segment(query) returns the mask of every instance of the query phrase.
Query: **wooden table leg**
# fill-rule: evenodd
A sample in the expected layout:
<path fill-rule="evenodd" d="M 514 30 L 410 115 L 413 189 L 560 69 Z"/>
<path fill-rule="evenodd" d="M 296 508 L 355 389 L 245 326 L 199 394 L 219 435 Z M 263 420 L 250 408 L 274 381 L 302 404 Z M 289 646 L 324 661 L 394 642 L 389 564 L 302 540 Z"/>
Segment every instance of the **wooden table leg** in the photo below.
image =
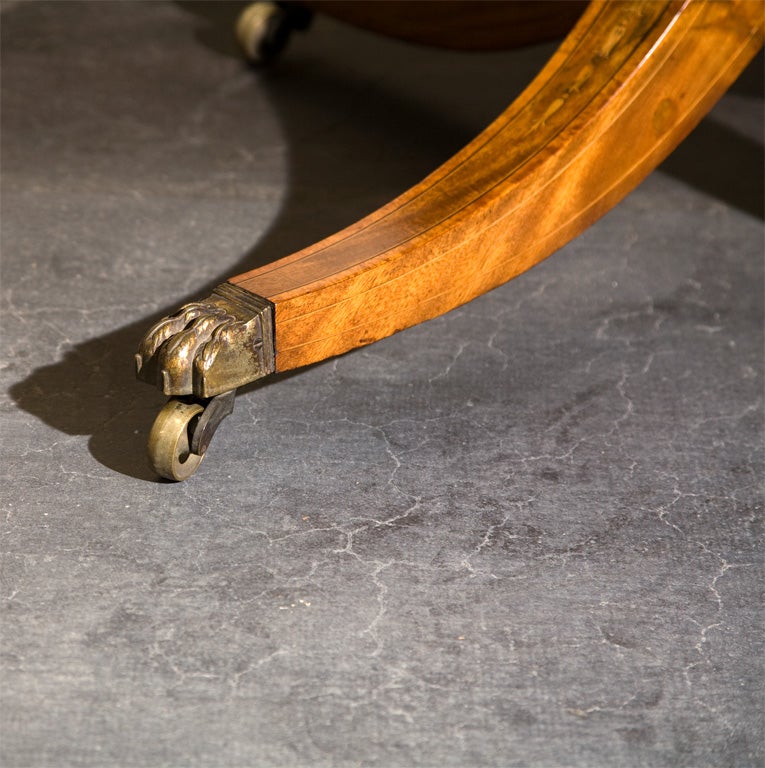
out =
<path fill-rule="evenodd" d="M 763 5 L 745 0 L 699 0 L 695 2 L 593 2 L 543 70 L 513 104 L 466 147 L 419 184 L 365 218 L 325 240 L 271 264 L 230 279 L 205 301 L 187 306 L 149 331 L 137 356 L 138 375 L 170 395 L 197 399 L 203 409 L 212 398 L 272 372 L 295 369 L 370 343 L 445 312 L 517 276 L 564 245 L 616 204 L 671 152 L 719 98 L 763 44 Z M 181 429 L 194 431 L 197 413 Z M 161 472 L 171 461 L 152 461 Z"/>

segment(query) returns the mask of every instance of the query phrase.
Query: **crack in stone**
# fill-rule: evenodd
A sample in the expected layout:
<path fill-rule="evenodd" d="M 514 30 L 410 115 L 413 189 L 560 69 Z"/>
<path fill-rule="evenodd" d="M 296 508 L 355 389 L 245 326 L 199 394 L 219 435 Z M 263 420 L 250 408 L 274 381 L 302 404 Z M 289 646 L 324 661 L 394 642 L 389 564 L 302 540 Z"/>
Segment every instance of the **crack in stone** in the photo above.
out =
<path fill-rule="evenodd" d="M 468 346 L 468 342 L 460 342 L 455 353 L 453 355 L 451 359 L 444 369 L 438 373 L 428 378 L 428 384 L 432 386 L 433 382 L 439 379 L 447 377 L 451 370 L 458 360 L 464 351 Z"/>
<path fill-rule="evenodd" d="M 655 334 L 658 331 L 666 318 L 662 313 L 657 314 L 655 310 L 653 299 L 649 297 L 646 301 L 646 305 L 640 309 L 618 312 L 604 318 L 595 331 L 595 339 L 602 341 L 609 341 L 607 340 L 622 342 L 628 346 L 632 346 L 632 339 L 624 336 L 612 336 L 609 331 L 611 324 L 615 322 L 629 320 L 642 317 L 650 317 L 657 316 L 652 329 Z"/>
<path fill-rule="evenodd" d="M 385 599 L 388 592 L 388 588 L 386 584 L 379 579 L 379 574 L 384 570 L 392 566 L 394 561 L 383 561 L 385 562 L 376 561 L 376 568 L 369 574 L 377 589 L 377 597 L 378 609 L 377 613 L 373 618 L 368 627 L 360 632 L 360 636 L 369 635 L 375 643 L 375 649 L 371 652 L 370 656 L 375 657 L 380 655 L 384 647 L 384 643 L 380 637 L 378 630 L 378 625 L 382 620 L 387 610 Z"/>
<path fill-rule="evenodd" d="M 670 509 L 681 499 L 687 495 L 679 490 L 679 478 L 675 475 L 668 476 L 674 480 L 674 486 L 672 490 L 675 496 L 669 504 L 659 506 L 657 511 L 659 520 L 665 525 L 673 529 L 684 536 L 685 531 L 669 519 Z"/>
<path fill-rule="evenodd" d="M 495 574 L 476 569 L 472 562 L 473 558 L 479 556 L 484 549 L 492 544 L 493 538 L 498 530 L 503 530 L 509 522 L 514 514 L 518 515 L 528 508 L 529 505 L 535 501 L 537 497 L 533 496 L 523 500 L 512 502 L 513 511 L 508 510 L 504 515 L 501 521 L 497 523 L 490 524 L 483 534 L 481 539 L 471 552 L 460 561 L 459 567 L 467 570 L 470 574 L 471 578 L 477 575 L 487 575 L 492 578 L 497 578 Z M 507 539 L 515 539 L 519 538 L 517 535 L 507 534 Z"/>
<path fill-rule="evenodd" d="M 234 673 L 232 677 L 227 682 L 233 691 L 239 688 L 242 678 L 263 666 L 270 663 L 275 659 L 284 656 L 289 656 L 290 652 L 286 649 L 280 648 L 254 662 L 248 663 L 246 667 L 240 671 Z"/>

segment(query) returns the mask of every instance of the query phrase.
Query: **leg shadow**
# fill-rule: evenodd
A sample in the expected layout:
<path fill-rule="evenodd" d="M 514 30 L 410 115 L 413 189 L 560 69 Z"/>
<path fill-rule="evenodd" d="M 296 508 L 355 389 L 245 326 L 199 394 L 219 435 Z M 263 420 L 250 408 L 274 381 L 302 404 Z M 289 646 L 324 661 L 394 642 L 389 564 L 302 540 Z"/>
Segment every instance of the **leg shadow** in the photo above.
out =
<path fill-rule="evenodd" d="M 289 186 L 283 208 L 265 236 L 220 277 L 202 286 L 187 301 L 204 296 L 227 277 L 273 261 L 348 225 L 415 183 L 473 137 L 464 124 L 446 121 L 442 112 L 434 112 L 378 82 L 365 86 L 361 108 L 344 112 L 342 131 L 328 130 L 318 139 L 306 140 L 306 127 L 314 118 L 326 121 L 328 104 L 336 103 L 338 91 L 360 86 L 347 80 L 347 68 L 333 63 L 333 46 L 330 38 L 320 59 L 313 55 L 309 62 L 290 58 L 290 51 L 272 71 L 252 73 L 266 83 L 270 100 L 278 114 L 289 148 Z M 57 362 L 39 368 L 9 388 L 16 405 L 48 425 L 67 435 L 90 435 L 89 448 L 93 456 L 106 467 L 137 479 L 157 481 L 144 459 L 150 425 L 166 399 L 159 392 L 135 380 L 132 361 L 141 338 L 153 321 L 177 309 L 183 300 L 157 309 L 155 314 L 73 347 Z M 181 2 L 180 7 L 200 20 L 196 43 L 220 54 L 239 56 L 231 40 L 231 27 L 241 3 Z M 547 59 L 549 48 L 530 55 L 533 62 L 517 69 L 506 81 L 505 94 L 496 93 L 497 112 L 526 85 L 529 68 L 536 69 Z M 392 142 L 407 161 L 381 167 L 374 148 Z M 353 168 L 338 159 L 344 157 L 344 140 L 352 134 L 358 146 L 369 146 L 368 161 L 355 152 Z M 365 52 L 362 38 L 354 54 L 362 58 Z"/>

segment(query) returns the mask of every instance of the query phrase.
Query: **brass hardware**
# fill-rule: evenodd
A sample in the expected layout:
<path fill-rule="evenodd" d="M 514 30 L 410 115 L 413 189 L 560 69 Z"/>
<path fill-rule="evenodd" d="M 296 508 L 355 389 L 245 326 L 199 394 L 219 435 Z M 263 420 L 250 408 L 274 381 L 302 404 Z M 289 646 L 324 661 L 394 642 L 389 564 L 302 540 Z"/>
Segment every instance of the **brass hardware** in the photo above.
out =
<path fill-rule="evenodd" d="M 294 4 L 274 2 L 267 0 L 259 0 L 247 6 L 241 13 L 237 21 L 235 29 L 237 39 L 246 58 L 252 63 L 258 65 L 265 65 L 276 59 L 288 43 L 293 30 L 305 30 L 310 24 L 313 15 L 311 11 Z"/>
<path fill-rule="evenodd" d="M 169 396 L 193 395 L 202 399 L 208 399 L 263 377 L 274 371 L 273 305 L 266 300 L 229 283 L 223 283 L 205 300 L 184 305 L 180 310 L 156 323 L 145 336 L 135 357 L 138 378 L 156 386 Z"/>
<path fill-rule="evenodd" d="M 191 437 L 190 450 L 200 456 L 204 455 L 217 429 L 225 418 L 233 412 L 235 400 L 235 390 L 230 391 L 214 397 L 204 404 L 204 410 L 194 428 Z"/>
<path fill-rule="evenodd" d="M 149 460 L 153 469 L 161 476 L 172 480 L 181 481 L 186 479 L 196 472 L 218 427 L 225 417 L 233 412 L 236 391 L 232 390 L 202 402 L 191 398 L 171 399 L 159 413 L 150 432 L 148 447 Z"/>
<path fill-rule="evenodd" d="M 256 63 L 262 63 L 270 58 L 266 43 L 269 37 L 269 33 L 278 26 L 281 14 L 279 7 L 275 2 L 255 2 L 245 8 L 239 17 L 236 24 L 236 33 L 237 39 L 247 59 Z"/>
<path fill-rule="evenodd" d="M 192 433 L 196 422 L 205 409 L 199 403 L 188 403 L 173 399 L 168 402 L 158 415 L 150 432 L 148 447 L 149 459 L 153 469 L 161 476 L 172 480 L 183 481 L 195 473 L 204 456 L 192 453 L 190 447 Z"/>

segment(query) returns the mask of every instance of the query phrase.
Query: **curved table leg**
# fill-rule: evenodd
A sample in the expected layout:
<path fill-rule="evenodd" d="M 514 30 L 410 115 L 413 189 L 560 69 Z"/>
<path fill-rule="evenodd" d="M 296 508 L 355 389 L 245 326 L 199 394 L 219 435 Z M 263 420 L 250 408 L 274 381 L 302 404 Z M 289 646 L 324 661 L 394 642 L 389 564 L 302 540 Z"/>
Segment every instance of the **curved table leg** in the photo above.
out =
<path fill-rule="evenodd" d="M 204 409 L 210 399 L 269 373 L 298 368 L 373 342 L 452 309 L 522 273 L 568 242 L 610 209 L 668 155 L 720 97 L 763 43 L 763 6 L 746 0 L 699 0 L 695 2 L 593 2 L 543 70 L 515 102 L 477 138 L 419 184 L 359 222 L 318 243 L 274 263 L 230 279 L 204 301 L 188 305 L 150 330 L 137 356 L 137 375 L 170 395 L 198 399 Z M 194 418 L 186 426 L 193 444 Z"/>

